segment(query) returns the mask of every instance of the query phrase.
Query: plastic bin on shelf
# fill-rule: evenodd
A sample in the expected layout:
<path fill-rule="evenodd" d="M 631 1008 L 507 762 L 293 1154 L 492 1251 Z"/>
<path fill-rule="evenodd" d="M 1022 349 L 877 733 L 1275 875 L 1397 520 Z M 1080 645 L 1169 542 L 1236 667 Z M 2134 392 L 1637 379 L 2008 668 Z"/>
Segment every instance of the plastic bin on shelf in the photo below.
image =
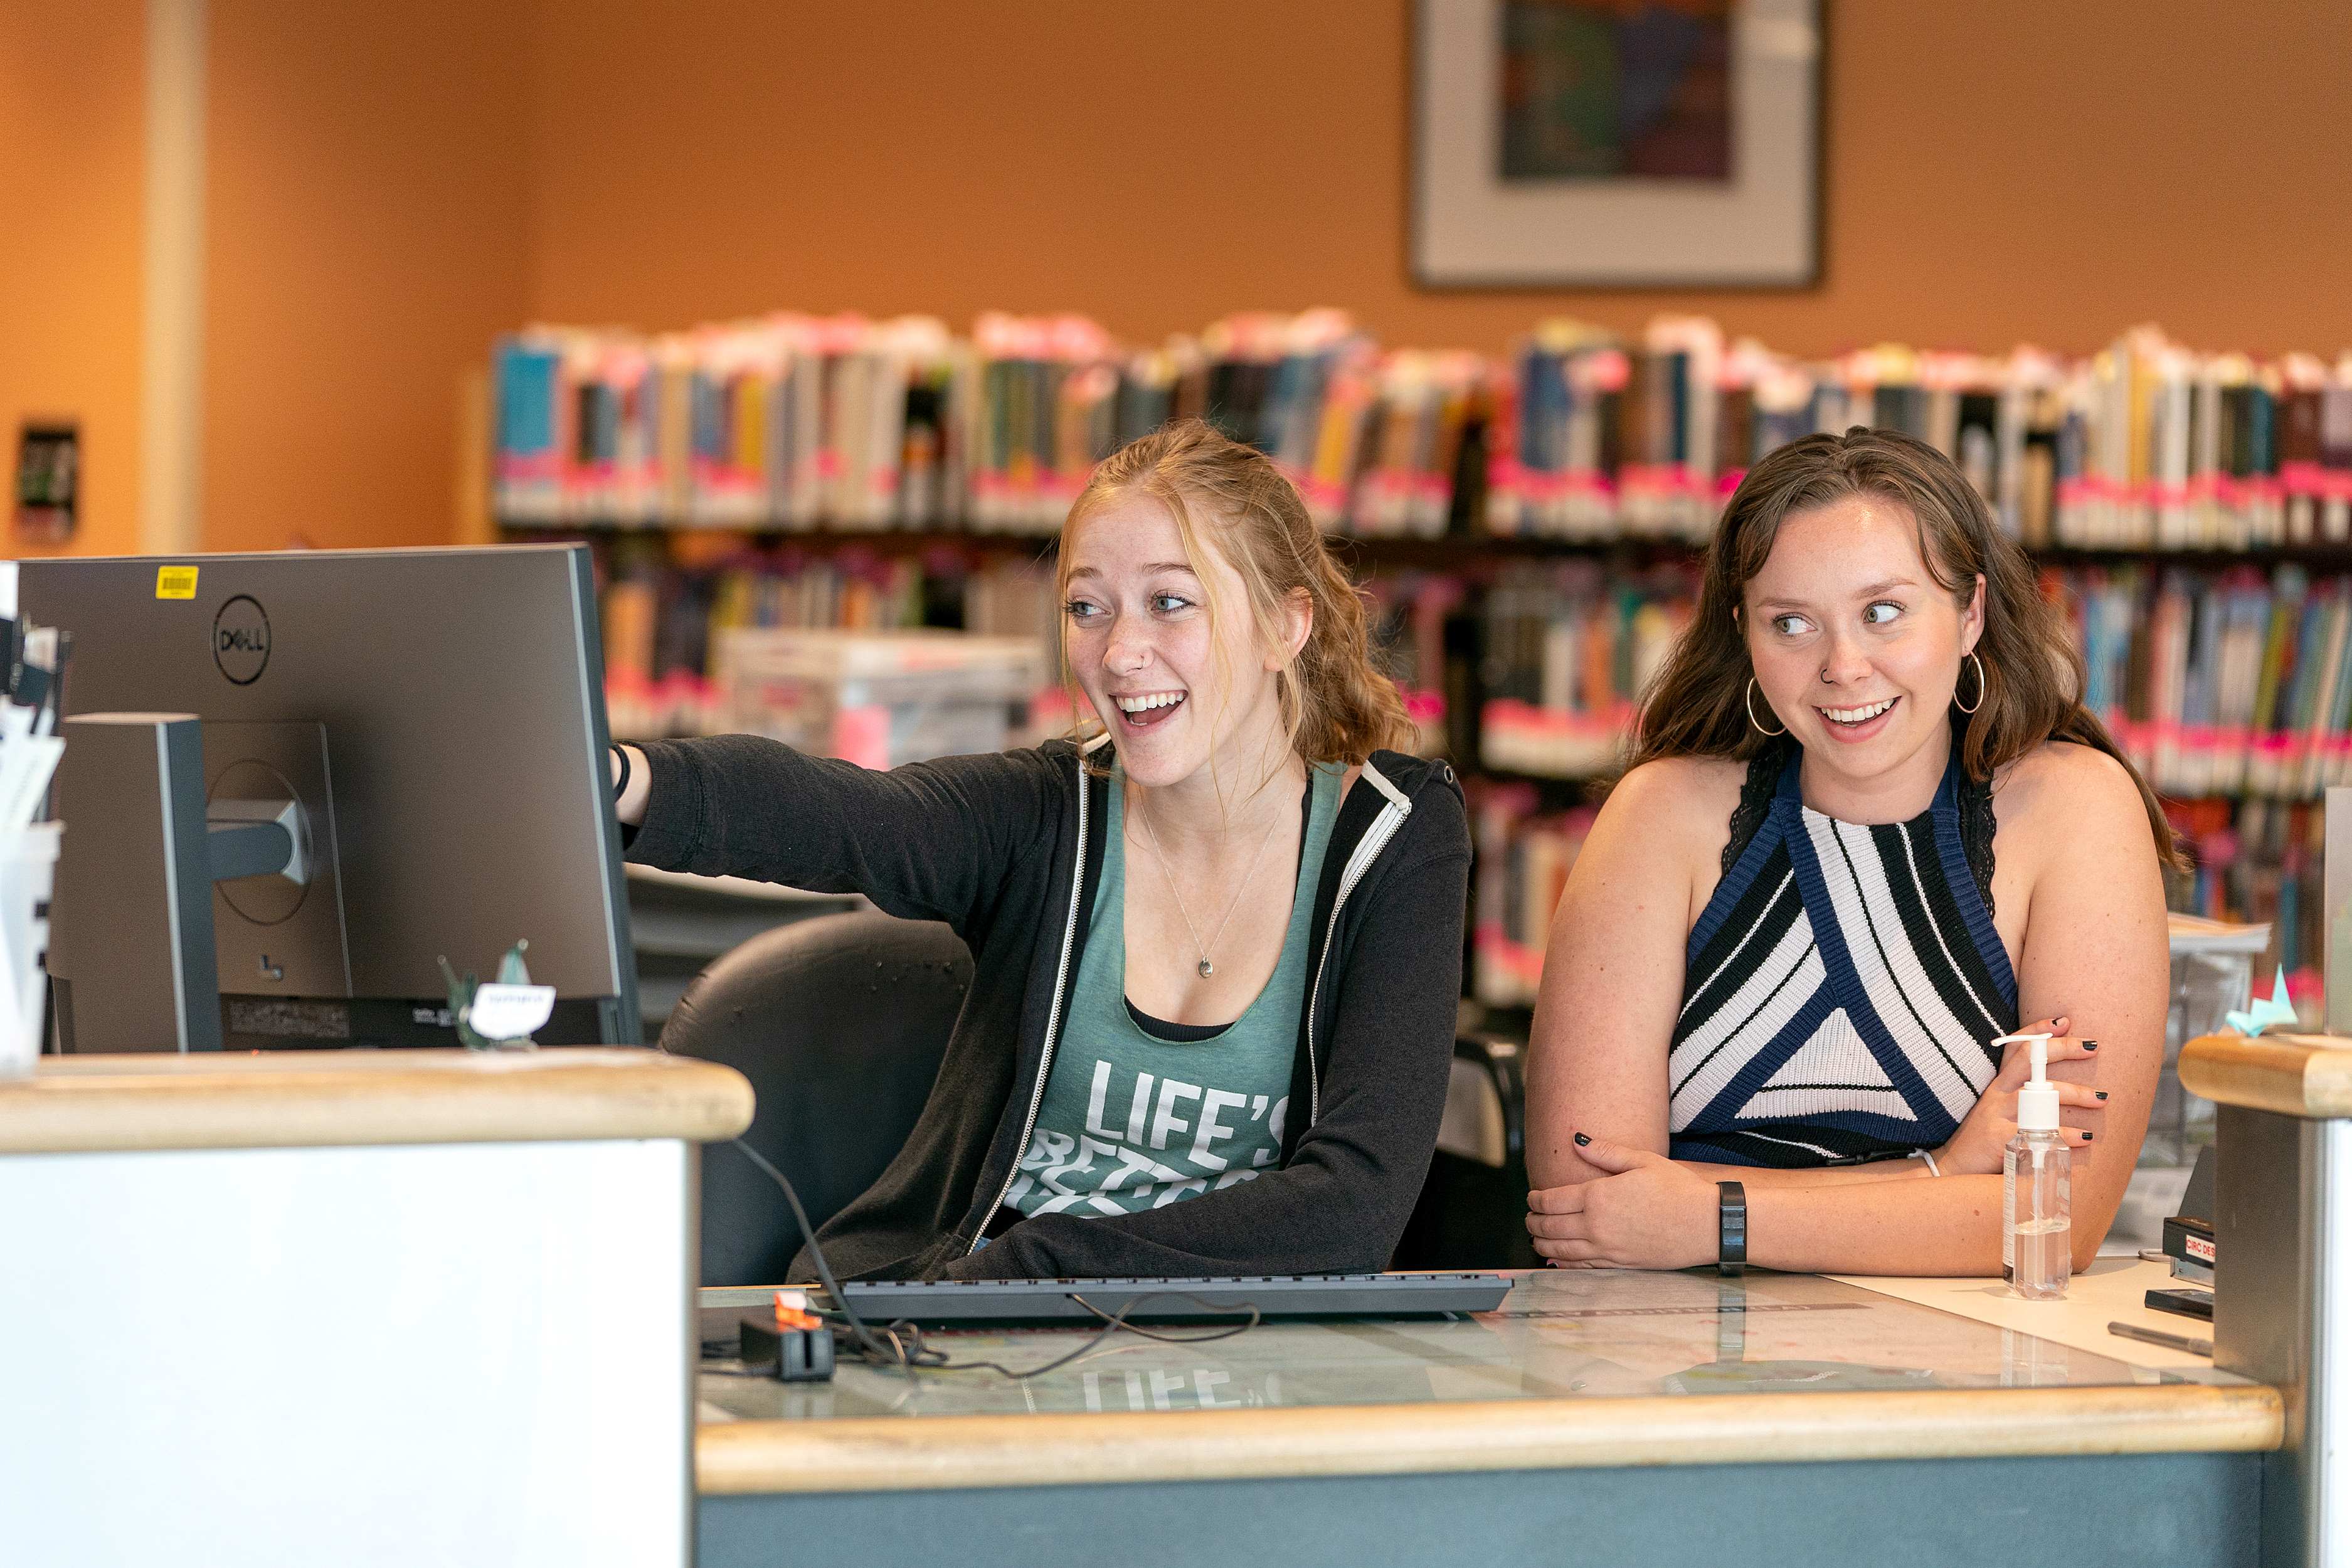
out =
<path fill-rule="evenodd" d="M 2169 916 L 2170 982 L 2163 1069 L 2140 1162 L 2145 1165 L 2182 1166 L 2193 1163 L 2196 1151 L 2213 1140 L 2213 1104 L 2183 1090 L 2177 1075 L 2178 1056 L 2185 1041 L 2224 1029 L 2226 1013 L 2248 1007 L 2253 981 L 2253 967 L 2270 945 L 2269 924 L 2235 925 L 2176 912 Z"/>
<path fill-rule="evenodd" d="M 2224 1014 L 2248 1006 L 2255 966 L 2269 946 L 2269 925 L 2235 925 L 2176 912 L 2169 916 L 2170 982 L 2163 1065 L 2139 1161 L 2102 1251 L 2125 1255 L 2159 1244 L 2163 1218 L 2177 1213 L 2198 1152 L 2214 1140 L 2213 1103 L 2185 1091 L 2177 1076 L 2178 1057 L 2184 1041 L 2226 1028 Z"/>
<path fill-rule="evenodd" d="M 1051 679 L 1041 642 L 1033 638 L 987 637 L 936 630 L 877 633 L 739 627 L 714 637 L 712 659 L 714 702 L 730 730 L 774 738 L 808 752 L 837 756 L 877 769 L 944 756 L 1000 751 L 1025 737 L 1031 700 Z"/>

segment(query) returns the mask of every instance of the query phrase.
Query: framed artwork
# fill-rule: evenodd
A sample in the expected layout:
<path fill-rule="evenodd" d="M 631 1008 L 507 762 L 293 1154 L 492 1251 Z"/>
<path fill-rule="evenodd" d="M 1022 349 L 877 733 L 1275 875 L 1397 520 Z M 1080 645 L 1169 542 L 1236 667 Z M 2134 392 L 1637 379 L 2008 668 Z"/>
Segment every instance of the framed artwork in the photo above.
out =
<path fill-rule="evenodd" d="M 1423 286 L 1810 286 L 1820 268 L 1821 0 L 1416 0 L 1409 245 L 1413 278 Z"/>

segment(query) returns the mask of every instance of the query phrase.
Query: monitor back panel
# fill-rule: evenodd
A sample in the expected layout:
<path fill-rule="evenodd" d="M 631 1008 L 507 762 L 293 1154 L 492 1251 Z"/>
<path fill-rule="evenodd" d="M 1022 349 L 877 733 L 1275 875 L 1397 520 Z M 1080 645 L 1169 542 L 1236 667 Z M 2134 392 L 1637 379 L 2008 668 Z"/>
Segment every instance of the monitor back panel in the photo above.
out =
<path fill-rule="evenodd" d="M 583 546 L 514 546 L 491 549 L 325 552 L 24 563 L 20 593 L 26 616 L 72 634 L 66 711 L 189 711 L 205 721 L 207 792 L 255 788 L 244 773 L 230 779 L 232 726 L 320 726 L 335 859 L 331 892 L 341 902 L 350 996 L 408 1000 L 445 996 L 437 957 L 488 977 L 517 939 L 528 939 L 530 976 L 567 997 L 621 998 L 635 1016 L 617 835 L 602 784 L 606 735 L 591 567 Z M 275 994 L 248 952 L 277 909 L 249 897 L 215 901 L 224 994 Z M 193 596 L 164 596 L 163 565 L 197 571 Z M 304 990 L 317 994 L 317 964 L 298 966 Z"/>

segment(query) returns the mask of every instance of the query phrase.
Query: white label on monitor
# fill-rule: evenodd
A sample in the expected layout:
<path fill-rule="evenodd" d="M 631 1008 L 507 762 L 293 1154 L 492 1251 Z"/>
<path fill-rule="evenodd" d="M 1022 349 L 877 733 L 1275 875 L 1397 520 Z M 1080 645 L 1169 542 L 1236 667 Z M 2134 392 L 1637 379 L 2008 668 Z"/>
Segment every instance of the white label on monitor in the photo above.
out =
<path fill-rule="evenodd" d="M 547 1024 L 557 994 L 551 985 L 487 984 L 478 986 L 468 1010 L 467 1021 L 473 1031 L 488 1040 L 517 1040 Z"/>

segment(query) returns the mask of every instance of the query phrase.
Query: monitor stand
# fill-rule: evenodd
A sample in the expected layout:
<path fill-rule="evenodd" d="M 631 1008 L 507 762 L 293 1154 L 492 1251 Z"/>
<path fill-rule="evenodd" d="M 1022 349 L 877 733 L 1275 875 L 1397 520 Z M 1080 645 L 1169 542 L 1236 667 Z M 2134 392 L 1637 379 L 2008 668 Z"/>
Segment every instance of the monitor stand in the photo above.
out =
<path fill-rule="evenodd" d="M 60 1050 L 215 1051 L 222 1048 L 219 961 L 214 914 L 215 883 L 260 878 L 299 892 L 332 868 L 333 846 L 314 840 L 310 816 L 298 798 L 205 798 L 204 726 L 193 714 L 105 713 L 68 718 L 56 791 L 66 829 L 61 840 L 48 962 Z M 340 907 L 333 907 L 336 948 L 341 950 Z"/>

